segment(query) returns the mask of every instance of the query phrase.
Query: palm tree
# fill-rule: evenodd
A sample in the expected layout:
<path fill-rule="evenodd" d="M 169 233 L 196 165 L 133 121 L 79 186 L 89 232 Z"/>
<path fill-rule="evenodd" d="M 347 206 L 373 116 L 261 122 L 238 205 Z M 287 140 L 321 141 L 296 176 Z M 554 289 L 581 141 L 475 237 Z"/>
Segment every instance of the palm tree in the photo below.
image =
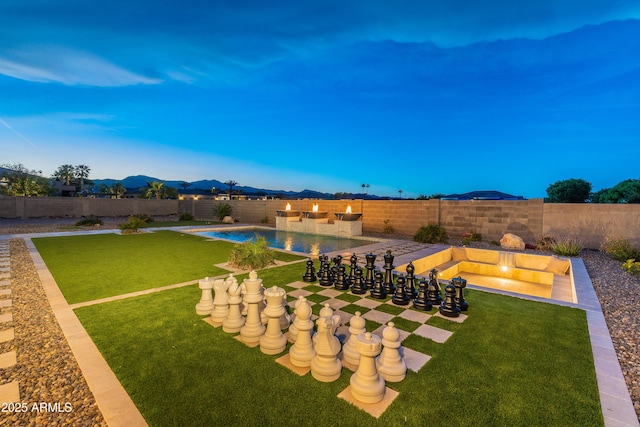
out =
<path fill-rule="evenodd" d="M 122 182 L 116 182 L 110 187 L 109 188 L 109 192 L 113 195 L 115 195 L 115 198 L 118 199 L 122 198 L 126 192 L 126 188 L 123 186 Z"/>
<path fill-rule="evenodd" d="M 152 198 L 161 199 L 164 194 L 165 190 L 164 185 L 166 184 L 163 182 L 154 181 L 152 182 L 147 182 L 147 186 L 146 191 L 144 195 L 147 198 Z"/>
<path fill-rule="evenodd" d="M 223 183 L 229 186 L 229 196 L 230 200 L 232 199 L 232 195 L 233 187 L 239 184 L 237 182 L 233 180 L 230 180 Z"/>
<path fill-rule="evenodd" d="M 90 167 L 85 165 L 79 165 L 75 166 L 74 170 L 76 177 L 80 178 L 80 190 L 82 194 L 84 191 L 84 178 L 88 178 L 90 171 Z"/>
<path fill-rule="evenodd" d="M 66 185 L 69 186 L 71 181 L 75 176 L 75 167 L 69 164 L 65 164 L 60 166 L 59 167 L 54 174 L 54 177 L 65 182 Z"/>
<path fill-rule="evenodd" d="M 401 200 L 402 198 L 402 194 L 403 190 L 401 189 L 398 190 L 399 194 Z"/>

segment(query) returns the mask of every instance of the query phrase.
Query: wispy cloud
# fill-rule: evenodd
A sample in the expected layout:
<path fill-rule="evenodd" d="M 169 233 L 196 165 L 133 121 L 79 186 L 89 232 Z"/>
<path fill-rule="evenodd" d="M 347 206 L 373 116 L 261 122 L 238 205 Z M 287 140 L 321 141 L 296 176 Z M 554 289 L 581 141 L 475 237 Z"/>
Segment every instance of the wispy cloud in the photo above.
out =
<path fill-rule="evenodd" d="M 17 131 L 10 125 L 4 120 L 0 117 L 0 123 L 8 129 L 22 140 L 32 146 L 33 148 L 38 149 L 38 146 L 35 144 L 28 138 L 23 135 Z"/>

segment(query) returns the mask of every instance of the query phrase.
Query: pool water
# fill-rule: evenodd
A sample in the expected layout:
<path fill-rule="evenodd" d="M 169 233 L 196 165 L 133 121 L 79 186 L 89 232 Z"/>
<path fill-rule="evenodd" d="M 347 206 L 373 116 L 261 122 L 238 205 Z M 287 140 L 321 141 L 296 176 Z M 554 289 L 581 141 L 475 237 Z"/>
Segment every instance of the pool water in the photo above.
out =
<path fill-rule="evenodd" d="M 236 229 L 219 230 L 196 233 L 200 235 L 208 237 L 224 239 L 241 242 L 253 239 L 258 235 L 265 237 L 270 247 L 313 255 L 317 255 L 336 251 L 341 251 L 352 248 L 366 245 L 374 243 L 373 241 L 360 239 L 344 238 L 329 236 L 290 232 L 261 228 L 241 228 Z"/>

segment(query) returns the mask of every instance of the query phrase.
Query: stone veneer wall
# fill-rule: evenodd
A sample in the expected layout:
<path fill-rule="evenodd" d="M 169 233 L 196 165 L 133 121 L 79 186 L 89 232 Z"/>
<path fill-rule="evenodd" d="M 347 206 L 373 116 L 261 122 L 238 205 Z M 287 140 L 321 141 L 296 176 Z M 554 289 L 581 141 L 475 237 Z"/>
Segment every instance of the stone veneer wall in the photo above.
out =
<path fill-rule="evenodd" d="M 354 213 L 363 213 L 363 232 L 383 232 L 385 219 L 400 234 L 413 235 L 420 226 L 435 223 L 444 226 L 450 237 L 460 237 L 464 232 L 471 231 L 482 234 L 484 241 L 499 240 L 507 231 L 519 235 L 527 242 L 534 242 L 541 237 L 549 235 L 576 237 L 582 241 L 585 247 L 597 249 L 607 235 L 628 238 L 635 246 L 640 247 L 640 204 L 558 204 L 544 203 L 542 199 L 519 201 L 376 200 L 245 200 L 217 201 L 209 199 L 191 200 L 100 199 L 48 197 L 0 197 L 0 218 L 71 217 L 94 216 L 126 216 L 136 214 L 144 214 L 160 216 L 186 212 L 192 213 L 198 219 L 213 220 L 213 203 L 230 203 L 233 208 L 233 217 L 242 222 L 260 224 L 265 217 L 268 225 L 275 225 L 276 210 L 283 210 L 288 201 L 294 210 L 311 211 L 314 203 L 319 204 L 319 210 L 328 211 L 332 219 L 334 212 L 344 212 L 350 204 Z"/>

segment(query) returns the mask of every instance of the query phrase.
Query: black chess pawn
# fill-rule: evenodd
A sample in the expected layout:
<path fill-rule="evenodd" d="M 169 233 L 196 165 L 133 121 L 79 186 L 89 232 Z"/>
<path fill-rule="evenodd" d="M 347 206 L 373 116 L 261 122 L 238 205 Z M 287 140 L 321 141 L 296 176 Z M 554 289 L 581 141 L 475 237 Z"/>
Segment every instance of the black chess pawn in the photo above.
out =
<path fill-rule="evenodd" d="M 428 282 L 424 279 L 419 281 L 417 294 L 413 302 L 413 307 L 418 310 L 424 311 L 428 311 L 432 309 L 432 303 L 429 301 L 427 293 Z"/>
<path fill-rule="evenodd" d="M 411 298 L 415 298 L 417 294 L 417 290 L 415 284 L 415 275 L 414 277 L 415 268 L 411 260 L 406 268 L 407 275 L 406 278 L 406 286 L 405 284 L 406 291 L 410 296 Z"/>
<path fill-rule="evenodd" d="M 456 304 L 455 298 L 456 290 L 455 286 L 450 283 L 445 286 L 445 296 L 439 308 L 439 312 L 444 316 L 449 317 L 459 317 L 461 310 Z"/>
<path fill-rule="evenodd" d="M 409 305 L 411 298 L 407 293 L 405 288 L 406 280 L 404 276 L 399 276 L 396 281 L 396 286 L 395 291 L 392 298 L 392 302 L 397 305 Z"/>
<path fill-rule="evenodd" d="M 371 297 L 378 299 L 384 299 L 387 297 L 387 293 L 383 285 L 383 274 L 379 271 L 374 272 L 374 285 L 371 291 Z"/>
<path fill-rule="evenodd" d="M 456 305 L 460 308 L 461 311 L 468 311 L 468 304 L 464 298 L 464 287 L 466 289 L 467 281 L 461 277 L 452 278 L 451 282 L 455 287 L 456 291 L 455 298 Z"/>
<path fill-rule="evenodd" d="M 385 272 L 384 274 L 383 285 L 387 294 L 393 294 L 395 290 L 394 280 L 393 275 L 393 268 L 394 268 L 393 264 L 394 256 L 391 251 L 387 251 L 384 257 L 385 262 L 384 267 Z"/>
<path fill-rule="evenodd" d="M 321 265 L 319 273 L 319 284 L 322 286 L 333 286 L 333 279 L 330 268 L 330 265 L 328 261 L 328 257 L 321 255 L 320 257 L 321 261 Z"/>
<path fill-rule="evenodd" d="M 372 289 L 374 285 L 374 275 L 376 255 L 372 253 L 365 254 L 366 262 L 365 268 L 366 270 L 366 276 L 364 282 L 368 289 Z"/>
<path fill-rule="evenodd" d="M 338 255 L 332 259 L 333 265 L 331 268 L 332 275 L 335 279 L 335 277 L 337 274 L 338 269 L 341 264 L 342 260 L 342 256 L 340 255 Z"/>
<path fill-rule="evenodd" d="M 317 280 L 314 263 L 312 259 L 308 259 L 306 262 L 306 271 L 302 278 L 304 282 L 313 282 Z"/>
<path fill-rule="evenodd" d="M 351 293 L 361 295 L 367 293 L 367 288 L 363 280 L 363 272 L 361 268 L 356 266 L 355 273 L 355 277 L 351 285 Z"/>
<path fill-rule="evenodd" d="M 349 284 L 345 272 L 346 268 L 344 265 L 340 264 L 337 269 L 334 279 L 333 285 L 336 290 L 345 290 L 349 289 Z"/>
<path fill-rule="evenodd" d="M 432 269 L 429 274 L 429 280 L 427 288 L 427 296 L 430 303 L 434 306 L 439 306 L 442 301 L 441 291 L 439 283 L 437 277 L 437 270 Z"/>
<path fill-rule="evenodd" d="M 350 268 L 349 281 L 352 285 L 355 280 L 355 273 L 358 267 L 357 261 L 358 261 L 357 255 L 354 252 L 353 254 L 350 258 Z"/>

